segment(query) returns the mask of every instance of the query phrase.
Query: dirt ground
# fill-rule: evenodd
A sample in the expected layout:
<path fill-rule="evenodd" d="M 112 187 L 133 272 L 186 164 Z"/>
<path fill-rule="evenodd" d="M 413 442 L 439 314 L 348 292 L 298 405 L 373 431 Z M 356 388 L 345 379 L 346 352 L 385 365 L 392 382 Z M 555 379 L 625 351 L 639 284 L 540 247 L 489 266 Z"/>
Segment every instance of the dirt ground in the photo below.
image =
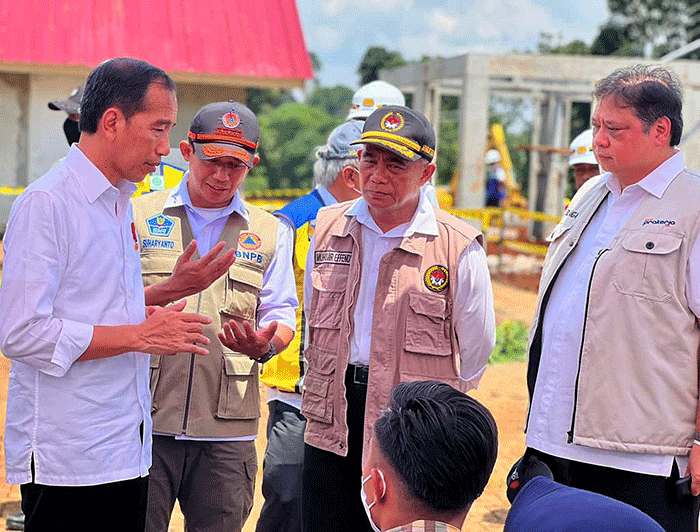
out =
<path fill-rule="evenodd" d="M 523 429 L 527 405 L 527 393 L 525 383 L 526 366 L 524 362 L 512 362 L 495 366 L 489 366 L 478 389 L 472 394 L 488 407 L 496 419 L 499 431 L 499 456 L 491 479 L 484 493 L 475 503 L 467 518 L 463 530 L 473 532 L 501 532 L 509 504 L 505 496 L 505 477 L 512 464 L 524 451 L 524 438 Z M 494 282 L 495 306 L 497 321 L 512 320 L 529 324 L 535 309 L 537 294 Z M 7 486 L 4 482 L 4 450 L 0 441 L 0 466 L 2 473 L 0 480 L 0 510 L 3 516 L 18 511 L 19 492 L 17 486 Z M 244 528 L 244 532 L 253 532 L 263 500 L 260 490 L 262 479 L 262 468 L 259 466 L 253 510 Z M 6 404 L 9 361 L 0 356 L 0 405 Z M 170 532 L 184 532 L 184 523 L 182 515 L 176 507 L 169 528 Z M 262 462 L 266 441 L 264 431 L 256 441 L 260 466 Z M 4 429 L 5 407 L 0 410 L 0 432 Z M 0 532 L 5 530 L 5 518 L 0 520 Z M 264 418 L 259 426 L 264 427 L 267 422 Z"/>

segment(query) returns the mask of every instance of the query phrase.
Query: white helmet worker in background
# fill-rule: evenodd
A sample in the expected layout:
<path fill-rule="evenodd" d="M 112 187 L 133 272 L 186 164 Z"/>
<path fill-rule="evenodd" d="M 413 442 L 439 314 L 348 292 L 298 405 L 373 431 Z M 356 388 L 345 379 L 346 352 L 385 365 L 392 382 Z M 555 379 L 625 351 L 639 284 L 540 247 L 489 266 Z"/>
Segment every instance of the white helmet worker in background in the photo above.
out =
<path fill-rule="evenodd" d="M 585 181 L 601 173 L 599 166 L 593 151 L 593 138 L 592 129 L 587 129 L 574 138 L 570 146 L 569 166 L 573 167 L 575 179 L 575 186 L 577 191 L 582 186 Z"/>
<path fill-rule="evenodd" d="M 363 121 L 377 109 L 390 105 L 398 105 L 405 106 L 405 98 L 402 92 L 395 86 L 387 82 L 380 80 L 376 80 L 364 85 L 354 93 L 351 106 L 346 121 L 355 120 L 359 120 Z M 427 181 L 422 187 L 430 202 L 434 207 L 439 207 L 437 195 L 435 188 L 431 181 Z"/>
<path fill-rule="evenodd" d="M 354 93 L 352 100 L 352 104 L 346 120 L 364 120 L 375 110 L 384 106 L 391 105 L 400 105 L 405 106 L 405 98 L 402 92 L 396 87 L 384 81 L 378 80 L 369 83 L 363 86 Z"/>
<path fill-rule="evenodd" d="M 502 201 L 505 197 L 506 185 L 506 173 L 500 165 L 502 158 L 499 152 L 494 149 L 489 149 L 484 156 L 484 162 L 487 166 L 486 171 L 486 191 L 485 206 L 490 207 L 500 207 Z"/>
<path fill-rule="evenodd" d="M 500 154 L 497 150 L 493 149 L 489 149 L 485 155 L 484 160 L 485 164 L 493 164 L 501 162 L 501 156 Z"/>

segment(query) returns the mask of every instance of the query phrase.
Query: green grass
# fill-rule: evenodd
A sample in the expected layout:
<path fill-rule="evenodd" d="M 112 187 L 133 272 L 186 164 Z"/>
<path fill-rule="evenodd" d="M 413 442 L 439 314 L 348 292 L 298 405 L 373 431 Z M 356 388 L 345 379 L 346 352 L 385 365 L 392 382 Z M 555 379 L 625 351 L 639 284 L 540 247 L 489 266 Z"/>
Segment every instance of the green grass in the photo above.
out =
<path fill-rule="evenodd" d="M 520 322 L 510 321 L 504 321 L 498 327 L 496 331 L 496 343 L 489 359 L 489 364 L 495 364 L 517 360 L 525 360 L 528 335 L 528 327 Z"/>

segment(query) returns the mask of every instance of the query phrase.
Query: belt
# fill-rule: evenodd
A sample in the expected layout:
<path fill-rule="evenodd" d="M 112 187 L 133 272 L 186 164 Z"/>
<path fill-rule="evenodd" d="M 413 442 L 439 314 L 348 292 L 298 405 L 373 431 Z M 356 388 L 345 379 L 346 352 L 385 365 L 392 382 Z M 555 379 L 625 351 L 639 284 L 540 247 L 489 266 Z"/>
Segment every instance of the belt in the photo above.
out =
<path fill-rule="evenodd" d="M 348 364 L 346 374 L 346 380 L 351 383 L 363 385 L 367 385 L 368 381 L 369 373 L 369 367 L 367 366 Z"/>

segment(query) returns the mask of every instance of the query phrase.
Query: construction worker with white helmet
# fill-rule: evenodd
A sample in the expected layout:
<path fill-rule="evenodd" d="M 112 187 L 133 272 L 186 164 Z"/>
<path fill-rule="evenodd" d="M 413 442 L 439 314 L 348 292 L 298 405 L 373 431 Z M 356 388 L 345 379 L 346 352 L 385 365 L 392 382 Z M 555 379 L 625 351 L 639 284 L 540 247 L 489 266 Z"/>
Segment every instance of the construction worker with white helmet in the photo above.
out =
<path fill-rule="evenodd" d="M 500 153 L 495 149 L 489 149 L 484 156 L 484 162 L 487 166 L 486 176 L 487 174 L 485 206 L 498 207 L 505 196 L 505 188 L 506 174 L 500 164 L 502 159 Z"/>
<path fill-rule="evenodd" d="M 575 180 L 576 191 L 589 179 L 601 173 L 593 149 L 593 135 L 591 129 L 587 129 L 574 138 L 570 145 L 569 166 L 573 168 Z"/>

